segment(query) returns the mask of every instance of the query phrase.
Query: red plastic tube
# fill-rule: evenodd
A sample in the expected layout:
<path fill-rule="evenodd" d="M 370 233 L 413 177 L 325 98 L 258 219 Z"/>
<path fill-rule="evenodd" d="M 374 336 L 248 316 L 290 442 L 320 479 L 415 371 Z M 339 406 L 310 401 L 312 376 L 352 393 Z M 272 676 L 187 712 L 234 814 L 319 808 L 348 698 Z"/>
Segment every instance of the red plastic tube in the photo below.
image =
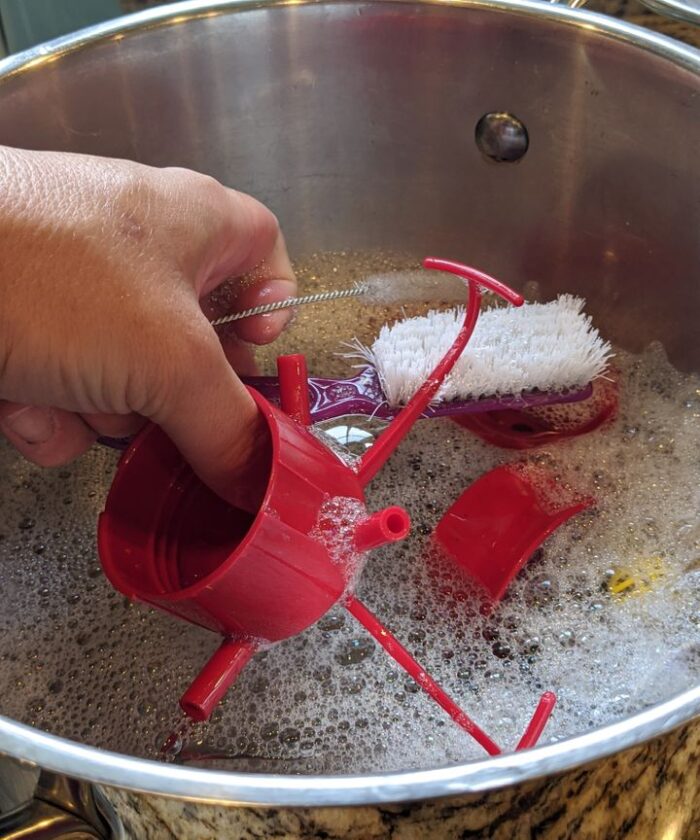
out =
<path fill-rule="evenodd" d="M 493 277 L 472 267 L 441 258 L 428 257 L 422 262 L 425 269 L 444 271 L 474 282 L 497 295 L 515 306 L 521 306 L 524 302 L 524 297 L 505 284 Z"/>
<path fill-rule="evenodd" d="M 208 719 L 214 709 L 235 681 L 242 670 L 258 649 L 258 643 L 252 640 L 238 639 L 225 639 L 196 677 L 180 700 L 181 709 L 194 721 L 203 721 Z"/>
<path fill-rule="evenodd" d="M 499 281 L 473 268 L 449 261 L 436 258 L 426 258 L 423 263 L 425 268 L 450 272 L 467 280 L 468 290 L 466 310 L 463 324 L 451 346 L 423 384 L 375 443 L 361 459 L 357 476 L 364 487 L 370 482 L 410 430 L 413 424 L 421 415 L 438 391 L 446 377 L 464 350 L 475 328 L 480 313 L 481 297 L 479 286 L 483 286 L 518 307 L 525 301 L 522 296 Z"/>
<path fill-rule="evenodd" d="M 368 631 L 397 663 L 407 672 L 426 693 L 441 706 L 460 727 L 470 735 L 491 755 L 497 755 L 502 752 L 496 743 L 473 721 L 465 713 L 430 676 L 401 644 L 359 600 L 350 594 L 345 601 L 345 607 Z"/>
<path fill-rule="evenodd" d="M 530 722 L 527 727 L 516 748 L 517 751 L 529 748 L 535 745 L 539 739 L 550 717 L 556 703 L 556 695 L 552 692 L 548 691 L 542 695 Z"/>
<path fill-rule="evenodd" d="M 388 543 L 404 539 L 410 531 L 410 518 L 408 514 L 402 507 L 393 506 L 376 512 L 358 524 L 354 534 L 354 544 L 359 551 L 364 552 Z"/>
<path fill-rule="evenodd" d="M 310 405 L 308 383 L 308 372 L 305 356 L 301 354 L 291 354 L 278 357 L 277 362 L 278 377 L 280 392 L 280 406 L 283 412 L 297 422 L 308 427 L 312 421 L 310 410 Z"/>

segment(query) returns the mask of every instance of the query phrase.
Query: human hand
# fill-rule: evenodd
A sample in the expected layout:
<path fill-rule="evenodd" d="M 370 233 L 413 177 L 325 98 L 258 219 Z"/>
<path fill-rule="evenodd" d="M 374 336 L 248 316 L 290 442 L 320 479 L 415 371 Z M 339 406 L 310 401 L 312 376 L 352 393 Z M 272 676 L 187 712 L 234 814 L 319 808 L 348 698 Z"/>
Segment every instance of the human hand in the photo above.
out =
<path fill-rule="evenodd" d="M 261 344 L 273 340 L 286 325 L 289 311 L 247 319 L 229 326 L 222 342 L 204 313 L 211 317 L 292 296 L 297 288 L 282 235 L 274 215 L 253 198 L 224 187 L 212 179 L 184 169 L 155 169 L 130 162 L 61 153 L 29 152 L 0 147 L 0 430 L 26 458 L 45 467 L 68 463 L 91 446 L 98 435 L 125 436 L 136 431 L 147 417 L 162 427 L 200 477 L 219 494 L 231 500 L 231 476 L 241 469 L 264 434 L 254 402 L 234 372 L 253 373 L 252 356 L 241 340 Z M 227 278 L 246 276 L 247 280 L 221 286 Z"/>

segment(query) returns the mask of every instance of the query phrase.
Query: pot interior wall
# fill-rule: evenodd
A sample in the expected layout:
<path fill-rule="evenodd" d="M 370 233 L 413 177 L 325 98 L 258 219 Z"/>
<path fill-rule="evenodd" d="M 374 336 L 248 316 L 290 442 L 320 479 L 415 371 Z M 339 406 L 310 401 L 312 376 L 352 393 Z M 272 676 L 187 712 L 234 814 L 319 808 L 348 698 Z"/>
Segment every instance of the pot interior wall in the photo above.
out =
<path fill-rule="evenodd" d="M 661 339 L 676 366 L 692 369 L 700 359 L 696 325 L 700 291 L 695 275 L 700 254 L 697 135 L 697 80 L 690 72 L 625 43 L 586 29 L 497 10 L 403 3 L 348 3 L 257 9 L 185 20 L 109 39 L 3 80 L 1 86 L 0 143 L 129 157 L 149 164 L 191 166 L 260 197 L 278 213 L 295 256 L 323 250 L 376 249 L 441 253 L 476 264 L 516 285 L 537 280 L 546 295 L 565 290 L 584 294 L 597 323 L 621 346 L 639 350 L 651 337 Z M 491 162 L 475 147 L 474 130 L 480 117 L 496 110 L 514 114 L 527 126 L 530 150 L 517 164 Z"/>

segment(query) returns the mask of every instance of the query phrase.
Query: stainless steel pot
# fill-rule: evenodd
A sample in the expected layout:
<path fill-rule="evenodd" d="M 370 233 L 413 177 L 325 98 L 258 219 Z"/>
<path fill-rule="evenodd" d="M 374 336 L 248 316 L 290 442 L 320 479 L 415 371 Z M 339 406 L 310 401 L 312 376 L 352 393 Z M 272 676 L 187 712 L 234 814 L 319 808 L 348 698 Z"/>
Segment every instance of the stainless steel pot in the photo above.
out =
<path fill-rule="evenodd" d="M 654 338 L 663 342 L 673 363 L 683 371 L 700 368 L 698 263 L 700 256 L 700 53 L 671 40 L 598 15 L 521 0 L 383 0 L 379 2 L 185 2 L 100 26 L 0 62 L 0 143 L 127 157 L 157 165 L 182 165 L 206 172 L 265 200 L 279 215 L 294 255 L 350 248 L 445 253 L 509 278 L 538 279 L 546 295 L 564 289 L 583 294 L 601 329 L 622 346 L 635 351 Z M 565 742 L 461 766 L 380 775 L 312 777 L 213 772 L 161 764 L 80 745 L 0 717 L 0 752 L 66 775 L 131 790 L 210 802 L 288 806 L 369 805 L 493 791 L 578 767 L 671 732 L 700 713 L 700 685 L 638 715 Z"/>

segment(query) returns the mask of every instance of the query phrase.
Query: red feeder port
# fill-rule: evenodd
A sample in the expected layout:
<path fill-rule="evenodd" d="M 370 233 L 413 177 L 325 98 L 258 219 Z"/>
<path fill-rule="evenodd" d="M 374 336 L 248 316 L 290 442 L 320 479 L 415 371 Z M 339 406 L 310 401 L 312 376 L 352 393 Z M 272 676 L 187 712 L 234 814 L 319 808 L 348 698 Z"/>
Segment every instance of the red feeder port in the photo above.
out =
<path fill-rule="evenodd" d="M 393 506 L 377 512 L 359 523 L 355 532 L 354 539 L 355 546 L 359 551 L 364 552 L 388 543 L 404 539 L 410 531 L 410 519 L 406 511 L 399 507 Z"/>

